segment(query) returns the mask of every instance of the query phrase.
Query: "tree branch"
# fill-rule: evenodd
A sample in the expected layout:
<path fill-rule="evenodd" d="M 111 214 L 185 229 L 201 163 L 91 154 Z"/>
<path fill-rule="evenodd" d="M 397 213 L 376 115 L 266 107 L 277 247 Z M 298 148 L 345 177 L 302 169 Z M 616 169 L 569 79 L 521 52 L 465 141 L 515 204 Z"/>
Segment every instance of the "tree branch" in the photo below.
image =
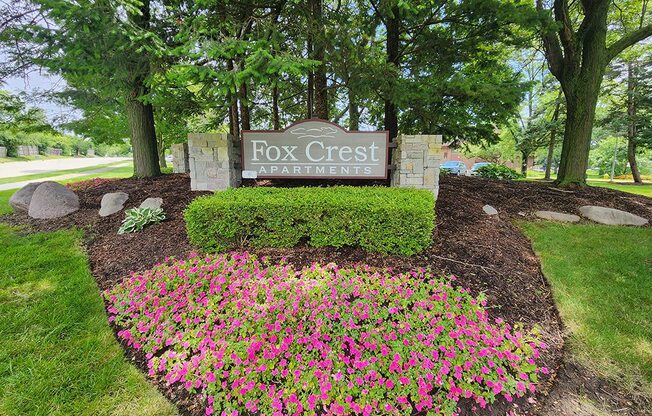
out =
<path fill-rule="evenodd" d="M 566 0 L 555 0 L 554 5 L 554 10 L 555 20 L 561 24 L 559 31 L 559 37 L 563 46 L 566 55 L 571 57 L 576 55 L 576 43 L 575 34 L 569 16 L 568 4 Z"/>
<path fill-rule="evenodd" d="M 564 56 L 559 39 L 556 34 L 547 28 L 543 28 L 542 33 L 542 38 L 546 60 L 547 60 L 551 73 L 558 79 L 562 78 Z M 537 0 L 536 4 L 537 10 L 543 10 L 543 0 Z"/>
<path fill-rule="evenodd" d="M 610 61 L 623 51 L 625 49 L 647 38 L 648 37 L 652 36 L 652 25 L 648 25 L 624 35 L 617 41 L 607 48 L 607 59 Z"/>

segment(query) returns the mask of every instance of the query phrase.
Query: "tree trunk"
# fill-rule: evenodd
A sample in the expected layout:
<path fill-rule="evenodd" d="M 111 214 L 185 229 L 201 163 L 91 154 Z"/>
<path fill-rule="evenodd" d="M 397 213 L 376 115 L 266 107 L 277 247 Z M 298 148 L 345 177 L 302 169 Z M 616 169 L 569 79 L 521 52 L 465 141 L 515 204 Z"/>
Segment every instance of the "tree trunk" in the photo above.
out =
<path fill-rule="evenodd" d="M 233 137 L 239 139 L 240 135 L 240 129 L 238 111 L 239 113 L 237 97 L 230 96 L 231 103 L 229 107 L 229 120 L 230 132 Z"/>
<path fill-rule="evenodd" d="M 400 62 L 399 49 L 400 24 L 399 9 L 397 5 L 392 8 L 392 16 L 387 16 L 386 23 L 387 38 L 386 43 L 387 62 L 392 65 L 398 70 Z M 390 90 L 390 96 L 386 97 L 384 101 L 384 116 L 385 130 L 388 130 L 390 134 L 390 139 L 396 138 L 398 134 L 398 120 L 397 109 L 393 101 Z"/>
<path fill-rule="evenodd" d="M 240 108 L 240 115 L 242 130 L 251 130 L 250 117 L 250 110 L 248 104 L 248 94 L 247 85 L 244 83 L 242 83 L 239 88 Z"/>
<path fill-rule="evenodd" d="M 528 163 L 529 153 L 523 152 L 521 152 L 522 161 L 521 162 L 521 174 L 524 176 L 522 177 L 527 177 L 527 173 Z"/>
<path fill-rule="evenodd" d="M 140 88 L 135 88 L 127 99 L 126 110 L 128 122 L 131 132 L 131 143 L 133 151 L 134 169 L 134 176 L 138 178 L 143 178 L 154 177 L 160 175 L 160 170 L 157 149 L 157 144 L 154 123 L 153 108 L 151 104 L 145 104 L 138 99 L 144 92 L 144 88 L 141 84 Z"/>
<path fill-rule="evenodd" d="M 636 159 L 636 140 L 632 140 L 628 138 L 628 144 L 627 155 L 633 179 L 636 184 L 641 184 L 643 183 Z"/>
<path fill-rule="evenodd" d="M 560 89 L 557 99 L 554 112 L 553 111 L 552 122 L 553 122 L 552 127 L 550 131 L 550 139 L 546 161 L 546 166 L 544 178 L 546 180 L 551 180 L 551 172 L 554 154 L 554 150 L 556 142 L 557 128 L 557 123 L 559 119 L 560 108 L 561 108 L 562 91 Z"/>
<path fill-rule="evenodd" d="M 546 165 L 544 177 L 545 180 L 551 180 L 551 170 L 553 161 L 555 144 L 556 140 L 556 128 L 552 128 L 550 132 L 550 139 L 546 161 Z"/>
<path fill-rule="evenodd" d="M 617 137 L 614 146 L 614 150 L 613 154 L 611 170 L 610 176 L 610 180 L 612 183 L 616 174 L 616 169 L 618 154 L 618 139 Z"/>
<path fill-rule="evenodd" d="M 567 116 L 565 126 L 561 157 L 557 181 L 558 185 L 578 185 L 582 186 L 586 184 L 586 178 L 593 125 L 598 97 L 604 69 L 596 73 L 590 74 L 590 79 L 586 80 L 581 78 L 574 81 L 572 88 L 565 88 Z"/>
<path fill-rule="evenodd" d="M 279 94 L 278 87 L 275 83 L 272 90 L 272 120 L 273 130 L 280 130 L 280 125 L 279 104 L 278 105 L 279 98 Z"/>
<path fill-rule="evenodd" d="M 314 95 L 315 115 L 319 118 L 326 120 L 329 119 L 327 90 L 327 82 L 325 60 L 325 33 L 323 19 L 323 7 L 322 0 L 311 0 L 313 17 L 316 27 L 316 35 L 314 39 L 314 59 L 321 62 L 316 69 L 314 76 Z"/>
<path fill-rule="evenodd" d="M 311 45 L 310 58 L 321 62 L 314 71 L 312 81 L 314 82 L 311 89 L 309 77 L 309 91 L 312 91 L 312 101 L 310 113 L 314 107 L 314 116 L 328 121 L 329 117 L 328 96 L 325 57 L 325 32 L 323 18 L 323 4 L 322 0 L 308 0 L 310 17 L 309 24 L 309 29 L 312 35 L 309 39 Z"/>
<path fill-rule="evenodd" d="M 355 94 L 350 89 L 348 92 L 348 99 L 349 103 L 348 107 L 349 117 L 349 130 L 353 131 L 355 130 L 359 130 L 359 125 L 360 113 L 357 101 Z"/>
<path fill-rule="evenodd" d="M 628 63 L 628 109 L 628 130 L 627 134 L 628 140 L 628 145 L 627 156 L 634 182 L 638 184 L 642 184 L 642 180 L 636 159 L 637 136 L 636 115 L 636 73 L 635 75 L 636 68 L 634 63 L 631 59 Z"/>
<path fill-rule="evenodd" d="M 238 102 L 237 93 L 236 94 L 230 92 L 227 94 L 227 98 L 230 104 L 229 107 L 229 127 L 231 135 L 235 138 L 239 139 L 240 133 L 240 129 L 238 112 L 239 112 L 238 106 Z M 234 63 L 232 58 L 227 61 L 227 68 L 230 72 L 234 72 Z"/>
<path fill-rule="evenodd" d="M 158 134 L 157 144 L 157 148 L 159 161 L 159 165 L 161 169 L 167 168 L 167 163 L 165 159 L 165 146 L 162 134 Z"/>
<path fill-rule="evenodd" d="M 309 119 L 313 117 L 314 111 L 314 70 L 310 68 L 307 77 L 306 106 L 306 118 Z M 314 53 L 313 48 L 313 31 L 308 29 L 307 34 L 306 45 L 306 49 L 307 57 L 312 58 Z M 308 26 L 312 27 L 313 23 L 312 18 L 312 3 L 309 3 L 308 6 Z"/>
<path fill-rule="evenodd" d="M 134 176 L 138 178 L 154 177 L 160 175 L 154 119 L 153 105 L 144 103 L 139 99 L 148 93 L 145 80 L 149 74 L 149 67 L 144 68 L 140 67 L 131 68 L 133 80 L 130 86 L 131 90 L 126 98 L 126 111 L 128 123 L 131 133 L 131 143 L 133 151 L 134 171 Z M 145 30 L 149 30 L 150 16 L 150 7 L 149 0 L 144 0 L 139 8 L 140 13 L 129 16 L 135 25 Z"/>

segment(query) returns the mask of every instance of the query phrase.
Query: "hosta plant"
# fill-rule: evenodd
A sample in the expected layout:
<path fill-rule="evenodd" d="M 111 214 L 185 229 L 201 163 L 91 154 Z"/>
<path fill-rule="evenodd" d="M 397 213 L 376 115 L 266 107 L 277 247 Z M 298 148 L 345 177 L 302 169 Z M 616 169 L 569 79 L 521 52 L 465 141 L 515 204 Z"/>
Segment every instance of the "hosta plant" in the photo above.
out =
<path fill-rule="evenodd" d="M 134 208 L 125 211 L 125 217 L 118 231 L 118 234 L 130 233 L 140 231 L 147 225 L 159 223 L 165 219 L 165 214 L 162 208 Z"/>
<path fill-rule="evenodd" d="M 473 297 L 467 290 L 454 286 L 451 278 L 437 278 L 422 270 L 404 274 L 373 270 L 368 267 L 340 268 L 333 264 L 312 267 L 297 271 L 288 265 L 267 263 L 243 252 L 214 256 L 194 256 L 187 260 L 172 260 L 144 273 L 134 274 L 105 294 L 111 321 L 119 327 L 118 336 L 136 349 L 146 353 L 150 376 L 161 375 L 170 384 L 178 384 L 204 399 L 206 414 L 286 415 L 291 414 L 359 415 L 428 413 L 433 414 L 455 414 L 459 400 L 466 398 L 483 408 L 501 396 L 510 401 L 535 390 L 539 373 L 548 371 L 535 363 L 543 346 L 536 333 L 509 325 L 498 318 L 490 322 L 483 297 Z"/>

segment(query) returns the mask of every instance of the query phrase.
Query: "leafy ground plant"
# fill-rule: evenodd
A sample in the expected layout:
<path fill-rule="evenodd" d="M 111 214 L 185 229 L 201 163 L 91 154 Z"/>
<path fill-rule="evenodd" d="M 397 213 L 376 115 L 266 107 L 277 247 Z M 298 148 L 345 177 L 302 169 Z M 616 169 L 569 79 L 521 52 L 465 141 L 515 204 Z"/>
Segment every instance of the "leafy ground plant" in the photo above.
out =
<path fill-rule="evenodd" d="M 106 294 L 110 319 L 121 328 L 117 335 L 147 356 L 150 375 L 160 374 L 171 384 L 177 383 L 206 399 L 206 414 L 236 414 L 240 412 L 269 415 L 294 414 L 408 414 L 414 411 L 442 414 L 455 414 L 460 399 L 469 398 L 482 408 L 502 395 L 507 401 L 535 390 L 539 372 L 548 372 L 534 363 L 543 345 L 535 332 L 514 328 L 498 319 L 490 323 L 482 297 L 474 298 L 467 290 L 453 287 L 451 279 L 434 277 L 423 270 L 406 274 L 374 271 L 367 267 L 341 269 L 333 264 L 312 267 L 297 271 L 284 264 L 275 265 L 242 252 L 215 256 L 194 256 L 187 260 L 172 260 L 144 273 L 134 274 Z"/>
<path fill-rule="evenodd" d="M 122 224 L 118 231 L 118 234 L 122 234 L 136 232 L 140 231 L 148 225 L 159 223 L 165 219 L 165 214 L 162 208 L 135 208 L 124 211 L 126 216 L 122 223 Z"/>
<path fill-rule="evenodd" d="M 512 180 L 516 179 L 521 178 L 521 175 L 514 170 L 506 166 L 493 163 L 488 165 L 482 166 L 476 170 L 477 177 L 478 176 L 491 179 Z"/>

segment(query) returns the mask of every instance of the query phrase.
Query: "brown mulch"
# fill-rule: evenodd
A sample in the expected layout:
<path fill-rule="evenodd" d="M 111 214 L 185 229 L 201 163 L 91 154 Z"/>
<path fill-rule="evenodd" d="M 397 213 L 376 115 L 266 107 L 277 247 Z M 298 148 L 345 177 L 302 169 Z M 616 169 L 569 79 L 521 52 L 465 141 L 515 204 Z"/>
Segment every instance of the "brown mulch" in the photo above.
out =
<path fill-rule="evenodd" d="M 433 246 L 424 252 L 411 257 L 379 255 L 352 248 L 340 249 L 301 247 L 290 249 L 258 249 L 249 251 L 275 259 L 284 257 L 297 267 L 317 262 L 335 262 L 342 266 L 363 263 L 378 267 L 391 267 L 398 272 L 425 266 L 435 273 L 456 275 L 460 285 L 471 288 L 473 293 L 485 293 L 493 315 L 509 322 L 522 322 L 528 327 L 538 326 L 548 347 L 540 359 L 551 371 L 551 375 L 543 380 L 534 404 L 522 399 L 511 405 L 501 400 L 494 407 L 491 414 L 504 414 L 511 406 L 519 414 L 537 413 L 555 405 L 551 401 L 572 391 L 604 398 L 598 390 L 608 391 L 610 408 L 619 409 L 619 414 L 640 414 L 647 404 L 643 400 L 632 400 L 618 392 L 617 387 L 605 382 L 596 383 L 594 378 L 576 375 L 585 370 L 563 364 L 563 327 L 552 298 L 551 291 L 529 242 L 512 221 L 516 219 L 529 219 L 534 210 L 552 210 L 575 214 L 580 205 L 597 205 L 622 209 L 652 220 L 652 199 L 603 188 L 560 189 L 548 183 L 495 181 L 476 178 L 442 176 L 436 209 L 437 223 Z M 106 182 L 79 192 L 81 207 L 79 211 L 61 219 L 46 221 L 31 219 L 21 213 L 2 218 L 3 222 L 28 225 L 41 232 L 76 226 L 87 230 L 87 247 L 92 271 L 101 290 L 110 288 L 132 271 L 144 270 L 170 256 L 183 257 L 193 250 L 187 240 L 182 211 L 192 199 L 206 193 L 189 191 L 189 178 L 183 175 L 166 175 L 160 178 L 145 180 L 125 179 Z M 120 235 L 116 233 L 124 215 L 118 214 L 102 218 L 97 215 L 103 193 L 125 191 L 130 195 L 125 208 L 137 207 L 146 197 L 162 197 L 167 220 L 160 224 L 151 226 L 139 233 Z M 170 388 L 159 381 L 157 386 L 187 414 L 202 414 L 201 404 L 179 388 Z M 145 368 L 143 356 L 126 347 L 127 353 L 141 369 Z M 499 216 L 486 216 L 481 208 L 487 203 L 499 210 Z M 468 403 L 462 403 L 464 414 L 474 413 Z M 265 182 L 246 184 L 252 187 L 273 184 Z M 557 414 L 574 414 L 562 410 Z M 288 182 L 275 184 L 288 187 Z M 549 393 L 553 399 L 546 399 Z"/>

